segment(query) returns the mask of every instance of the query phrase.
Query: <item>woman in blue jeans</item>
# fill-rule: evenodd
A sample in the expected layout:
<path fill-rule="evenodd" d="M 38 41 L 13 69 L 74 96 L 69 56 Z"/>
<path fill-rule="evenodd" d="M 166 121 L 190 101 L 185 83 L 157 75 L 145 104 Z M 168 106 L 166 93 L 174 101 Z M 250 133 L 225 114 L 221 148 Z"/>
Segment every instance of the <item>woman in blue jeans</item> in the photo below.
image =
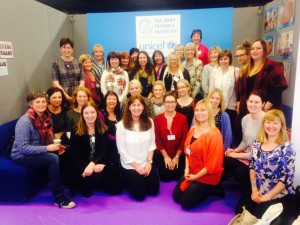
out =
<path fill-rule="evenodd" d="M 19 120 L 16 125 L 15 132 L 15 139 L 11 154 L 13 161 L 17 164 L 32 167 L 47 167 L 48 175 L 51 186 L 55 204 L 62 208 L 73 208 L 76 204 L 65 196 L 61 182 L 59 164 L 59 158 L 56 153 L 62 148 L 61 144 L 53 144 L 53 130 L 52 126 L 51 115 L 47 110 L 48 97 L 46 93 L 41 91 L 32 91 L 27 96 L 28 110 Z"/>

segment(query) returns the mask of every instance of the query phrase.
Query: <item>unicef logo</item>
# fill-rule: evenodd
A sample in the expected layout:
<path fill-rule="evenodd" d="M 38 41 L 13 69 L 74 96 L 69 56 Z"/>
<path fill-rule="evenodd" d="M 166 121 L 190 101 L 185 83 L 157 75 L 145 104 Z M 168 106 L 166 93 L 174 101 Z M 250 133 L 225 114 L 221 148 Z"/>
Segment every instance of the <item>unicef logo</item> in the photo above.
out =
<path fill-rule="evenodd" d="M 167 48 L 171 49 L 175 49 L 176 45 L 176 43 L 172 41 L 169 41 L 167 44 Z"/>
<path fill-rule="evenodd" d="M 139 28 L 140 32 L 144 34 L 148 34 L 151 33 L 153 26 L 151 20 L 147 19 L 143 19 L 139 24 Z"/>

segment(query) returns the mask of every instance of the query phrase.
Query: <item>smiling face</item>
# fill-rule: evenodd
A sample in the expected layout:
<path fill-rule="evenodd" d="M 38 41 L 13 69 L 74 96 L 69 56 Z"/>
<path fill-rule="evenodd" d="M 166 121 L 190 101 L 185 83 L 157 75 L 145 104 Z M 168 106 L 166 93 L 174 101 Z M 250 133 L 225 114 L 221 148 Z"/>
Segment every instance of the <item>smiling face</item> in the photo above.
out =
<path fill-rule="evenodd" d="M 62 56 L 68 58 L 72 56 L 73 50 L 73 49 L 70 44 L 66 44 L 62 46 L 61 45 L 60 49 Z"/>
<path fill-rule="evenodd" d="M 228 68 L 230 64 L 230 58 L 228 56 L 224 56 L 220 58 L 219 61 L 219 65 L 223 68 Z"/>
<path fill-rule="evenodd" d="M 95 124 L 95 122 L 97 118 L 97 113 L 96 109 L 92 106 L 88 106 L 84 108 L 83 113 L 83 117 L 85 121 L 85 122 L 87 125 L 91 125 Z"/>
<path fill-rule="evenodd" d="M 240 50 L 237 50 L 236 53 L 236 57 L 239 64 L 240 65 L 246 65 L 248 59 L 248 55 L 246 54 L 246 50 L 244 49 Z"/>
<path fill-rule="evenodd" d="M 49 99 L 50 105 L 51 105 L 55 107 L 59 107 L 61 105 L 62 101 L 62 95 L 60 91 L 56 91 L 58 92 L 55 92 L 51 95 Z"/>
<path fill-rule="evenodd" d="M 127 66 L 129 65 L 129 57 L 125 57 L 127 56 L 121 58 L 121 64 Z"/>
<path fill-rule="evenodd" d="M 129 88 L 129 93 L 132 95 L 140 95 L 142 91 L 141 87 L 136 85 L 130 85 Z"/>
<path fill-rule="evenodd" d="M 82 106 L 81 107 L 87 102 L 88 102 L 88 96 L 85 92 L 81 91 L 78 91 L 76 98 L 76 100 L 78 104 L 78 106 Z"/>
<path fill-rule="evenodd" d="M 184 83 L 179 81 L 177 84 L 178 95 L 181 97 L 187 96 L 189 93 L 189 87 L 185 84 Z"/>
<path fill-rule="evenodd" d="M 264 123 L 264 129 L 269 139 L 271 137 L 277 138 L 279 135 L 282 128 L 282 124 L 279 118 L 275 118 L 275 119 L 271 121 L 272 120 L 266 120 Z"/>
<path fill-rule="evenodd" d="M 164 58 L 160 55 L 162 54 L 156 53 L 154 57 L 154 60 L 156 64 L 160 65 L 162 63 L 163 59 Z"/>
<path fill-rule="evenodd" d="M 95 47 L 93 52 L 93 56 L 96 61 L 102 61 L 104 56 L 104 52 L 102 48 L 98 47 Z"/>
<path fill-rule="evenodd" d="M 139 99 L 135 99 L 131 105 L 130 104 L 129 109 L 131 113 L 133 119 L 139 119 L 144 109 L 144 107 L 142 103 L 141 103 Z"/>
<path fill-rule="evenodd" d="M 165 107 L 167 112 L 174 112 L 176 108 L 176 103 L 177 103 L 175 98 L 172 96 L 166 96 L 164 102 Z"/>
<path fill-rule="evenodd" d="M 247 101 L 247 108 L 250 114 L 255 114 L 261 112 L 264 105 L 264 103 L 263 103 L 261 98 L 259 96 L 255 95 L 251 94 L 253 95 L 250 95 Z"/>
<path fill-rule="evenodd" d="M 218 51 L 214 50 L 212 50 L 209 55 L 210 61 L 213 62 L 218 62 Z"/>
<path fill-rule="evenodd" d="M 130 57 L 132 61 L 132 62 L 136 62 L 138 54 L 138 52 L 133 52 L 131 56 Z"/>
<path fill-rule="evenodd" d="M 110 64 L 111 68 L 117 69 L 119 66 L 119 59 L 117 58 L 110 58 Z"/>
<path fill-rule="evenodd" d="M 195 110 L 194 115 L 195 113 L 195 118 L 198 122 L 203 123 L 208 122 L 209 117 L 208 112 L 208 111 L 205 107 L 204 105 L 200 104 L 195 108 Z"/>
<path fill-rule="evenodd" d="M 197 46 L 198 46 L 201 40 L 201 38 L 200 33 L 196 32 L 192 37 L 192 42 Z"/>
<path fill-rule="evenodd" d="M 86 60 L 82 62 L 82 66 L 84 71 L 87 72 L 91 71 L 92 67 L 92 61 L 89 59 Z"/>
<path fill-rule="evenodd" d="M 153 93 L 154 97 L 158 99 L 163 97 L 164 93 L 164 90 L 162 86 L 160 85 L 155 85 L 153 88 Z"/>
<path fill-rule="evenodd" d="M 220 96 L 218 92 L 214 92 L 210 97 L 209 100 L 211 104 L 213 109 L 221 108 L 220 106 L 221 100 Z"/>
<path fill-rule="evenodd" d="M 38 98 L 37 98 L 33 100 L 32 101 L 30 105 L 31 109 L 32 107 L 34 111 L 40 116 L 42 115 L 47 108 L 47 101 L 45 97 L 40 97 Z"/>
<path fill-rule="evenodd" d="M 181 60 L 184 56 L 184 47 L 182 46 L 178 46 L 175 48 L 175 52 L 179 57 Z"/>
<path fill-rule="evenodd" d="M 138 57 L 138 61 L 140 66 L 143 67 L 145 67 L 146 66 L 148 61 L 147 57 L 144 53 L 140 53 Z"/>
<path fill-rule="evenodd" d="M 106 101 L 106 105 L 108 108 L 113 109 L 117 106 L 117 97 L 114 95 L 110 94 L 109 96 L 108 94 Z"/>
<path fill-rule="evenodd" d="M 254 61 L 259 61 L 263 59 L 264 57 L 264 52 L 263 47 L 260 41 L 255 41 L 257 42 L 254 42 L 251 48 L 250 53 L 251 57 L 253 60 Z"/>
<path fill-rule="evenodd" d="M 191 46 L 187 47 L 186 46 L 185 52 L 186 58 L 189 59 L 195 58 L 195 48 L 194 48 Z"/>
<path fill-rule="evenodd" d="M 176 56 L 177 55 L 171 54 L 169 56 L 169 60 L 168 58 L 170 68 L 178 68 L 178 60 Z"/>

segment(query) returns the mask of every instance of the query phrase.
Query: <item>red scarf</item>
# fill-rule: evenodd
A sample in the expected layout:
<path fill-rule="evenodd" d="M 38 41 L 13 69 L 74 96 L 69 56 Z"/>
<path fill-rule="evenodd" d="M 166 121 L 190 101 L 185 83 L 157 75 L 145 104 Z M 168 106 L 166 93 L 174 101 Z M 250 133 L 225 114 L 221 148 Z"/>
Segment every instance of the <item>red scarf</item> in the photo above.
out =
<path fill-rule="evenodd" d="M 28 108 L 28 109 L 27 113 L 34 127 L 35 126 L 38 130 L 39 134 L 41 138 L 42 143 L 40 144 L 47 145 L 53 142 L 53 130 L 51 120 L 51 115 L 47 110 L 43 113 L 42 117 L 39 117 L 37 113 L 31 108 Z"/>

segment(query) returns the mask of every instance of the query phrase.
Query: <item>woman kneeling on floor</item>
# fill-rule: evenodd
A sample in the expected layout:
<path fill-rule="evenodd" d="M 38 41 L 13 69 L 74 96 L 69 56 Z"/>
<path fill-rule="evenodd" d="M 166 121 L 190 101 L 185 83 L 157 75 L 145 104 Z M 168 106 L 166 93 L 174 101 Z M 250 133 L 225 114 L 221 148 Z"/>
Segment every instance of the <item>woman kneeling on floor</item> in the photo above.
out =
<path fill-rule="evenodd" d="M 76 131 L 71 136 L 70 144 L 72 163 L 73 161 L 73 167 L 74 189 L 78 186 L 83 197 L 91 197 L 93 188 L 97 187 L 102 189 L 109 194 L 118 194 L 122 192 L 121 178 L 120 180 L 118 169 L 109 162 L 109 154 L 107 146 L 108 138 L 107 128 L 100 118 L 97 106 L 95 103 L 88 102 L 83 105 L 78 125 Z"/>
<path fill-rule="evenodd" d="M 192 209 L 204 201 L 209 195 L 217 195 L 221 197 L 225 197 L 225 192 L 220 183 L 223 170 L 222 165 L 224 156 L 222 136 L 219 130 L 215 125 L 214 117 L 212 107 L 208 100 L 201 100 L 196 104 L 194 116 L 195 126 L 192 127 L 187 135 L 184 147 L 184 152 L 186 156 L 186 163 L 184 175 L 177 184 L 173 192 L 173 199 L 181 205 L 183 209 Z"/>

